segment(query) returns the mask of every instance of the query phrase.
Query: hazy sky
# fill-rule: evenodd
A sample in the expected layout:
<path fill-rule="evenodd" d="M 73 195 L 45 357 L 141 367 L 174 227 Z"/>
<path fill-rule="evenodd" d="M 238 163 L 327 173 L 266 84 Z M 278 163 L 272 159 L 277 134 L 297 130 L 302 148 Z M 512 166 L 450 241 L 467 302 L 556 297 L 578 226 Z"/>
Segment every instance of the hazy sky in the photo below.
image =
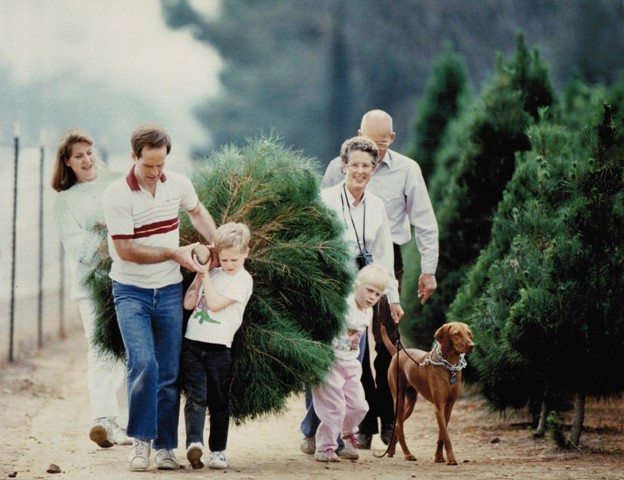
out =
<path fill-rule="evenodd" d="M 36 87 L 45 90 L 47 84 L 54 85 L 60 95 L 70 95 L 57 84 L 72 86 L 71 94 L 76 96 L 76 112 L 82 95 L 92 119 L 110 117 L 105 105 L 98 107 L 91 97 L 97 97 L 100 88 L 107 93 L 108 99 L 123 98 L 128 110 L 116 108 L 115 118 L 132 126 L 147 120 L 165 123 L 174 138 L 174 148 L 206 143 L 207 134 L 196 122 L 191 109 L 217 91 L 217 77 L 220 61 L 217 53 L 204 44 L 195 41 L 187 31 L 172 31 L 163 22 L 159 0 L 0 0 L 0 66 L 12 88 Z M 207 14 L 215 14 L 218 0 L 192 0 L 193 4 Z M 55 124 L 38 127 L 50 129 L 56 141 Z M 16 110 L 24 109 L 24 99 L 18 104 L 10 104 Z M 50 110 L 58 108 L 52 98 Z M 140 118 L 146 111 L 151 118 Z M 19 112 L 9 112 L 19 118 Z M 120 142 L 114 137 L 110 143 Z M 50 91 L 46 98 L 55 95 Z M 75 114 L 77 119 L 85 118 Z"/>

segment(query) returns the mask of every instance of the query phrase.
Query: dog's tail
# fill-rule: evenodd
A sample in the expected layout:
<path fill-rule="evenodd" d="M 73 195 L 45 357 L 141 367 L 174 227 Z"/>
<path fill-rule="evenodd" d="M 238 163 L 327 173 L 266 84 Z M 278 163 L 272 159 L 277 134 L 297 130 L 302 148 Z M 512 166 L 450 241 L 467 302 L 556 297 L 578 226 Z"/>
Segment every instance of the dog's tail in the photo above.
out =
<path fill-rule="evenodd" d="M 396 347 L 393 344 L 387 334 L 387 332 L 384 326 L 385 325 L 380 325 L 382 338 L 385 345 L 391 356 L 393 356 L 397 351 Z"/>

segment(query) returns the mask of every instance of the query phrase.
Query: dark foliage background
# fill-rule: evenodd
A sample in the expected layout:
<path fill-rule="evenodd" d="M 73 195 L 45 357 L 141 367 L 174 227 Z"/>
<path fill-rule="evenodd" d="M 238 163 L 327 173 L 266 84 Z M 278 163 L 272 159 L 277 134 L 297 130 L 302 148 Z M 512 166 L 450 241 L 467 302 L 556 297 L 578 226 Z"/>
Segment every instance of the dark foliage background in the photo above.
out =
<path fill-rule="evenodd" d="M 355 134 L 362 114 L 372 108 L 383 108 L 393 115 L 398 136 L 394 146 L 400 151 L 410 144 L 411 125 L 435 59 L 442 53 L 446 42 L 464 60 L 468 81 L 479 91 L 496 68 L 496 53 L 511 54 L 515 48 L 516 33 L 524 32 L 527 43 L 539 49 L 543 58 L 551 67 L 553 84 L 560 89 L 573 77 L 592 83 L 616 81 L 624 53 L 624 4 L 614 0 L 474 0 L 396 0 L 388 3 L 375 0 L 271 0 L 267 1 L 231 0 L 221 2 L 219 16 L 209 18 L 196 11 L 189 0 L 161 0 L 165 19 L 172 28 L 189 30 L 200 41 L 216 47 L 226 62 L 221 74 L 222 92 L 199 107 L 197 112 L 213 142 L 205 148 L 214 148 L 274 128 L 291 144 L 303 149 L 307 155 L 318 158 L 322 166 L 336 155 L 343 140 Z"/>

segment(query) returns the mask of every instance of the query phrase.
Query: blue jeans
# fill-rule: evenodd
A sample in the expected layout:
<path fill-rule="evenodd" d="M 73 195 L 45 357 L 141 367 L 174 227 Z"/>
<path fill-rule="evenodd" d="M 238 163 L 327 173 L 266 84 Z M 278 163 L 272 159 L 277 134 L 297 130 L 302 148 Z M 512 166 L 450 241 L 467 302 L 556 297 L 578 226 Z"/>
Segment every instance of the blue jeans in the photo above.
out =
<path fill-rule="evenodd" d="M 157 289 L 146 289 L 113 281 L 113 292 L 117 318 L 128 358 L 128 385 L 129 419 L 127 429 L 128 436 L 144 440 L 153 440 L 154 449 L 173 449 L 177 447 L 178 440 L 177 436 L 180 401 L 178 379 L 182 340 L 183 298 L 182 282 Z"/>
<path fill-rule="evenodd" d="M 314 405 L 312 399 L 311 389 L 309 385 L 305 385 L 305 397 L 306 414 L 301 424 L 301 432 L 307 437 L 315 437 L 320 421 L 314 409 Z M 361 364 L 362 362 L 367 344 L 368 328 L 365 332 L 360 339 L 358 360 Z M 341 449 L 344 445 L 341 438 L 338 439 L 339 449 Z"/>

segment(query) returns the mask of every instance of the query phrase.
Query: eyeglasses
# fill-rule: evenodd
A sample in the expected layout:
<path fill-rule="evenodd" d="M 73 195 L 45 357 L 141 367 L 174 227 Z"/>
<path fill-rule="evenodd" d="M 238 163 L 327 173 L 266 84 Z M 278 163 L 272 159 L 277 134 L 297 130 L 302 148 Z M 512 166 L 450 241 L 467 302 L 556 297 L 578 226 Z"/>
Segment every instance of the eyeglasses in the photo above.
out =
<path fill-rule="evenodd" d="M 352 171 L 362 170 L 365 171 L 372 171 L 374 167 L 375 166 L 371 163 L 350 163 L 346 166 Z"/>

